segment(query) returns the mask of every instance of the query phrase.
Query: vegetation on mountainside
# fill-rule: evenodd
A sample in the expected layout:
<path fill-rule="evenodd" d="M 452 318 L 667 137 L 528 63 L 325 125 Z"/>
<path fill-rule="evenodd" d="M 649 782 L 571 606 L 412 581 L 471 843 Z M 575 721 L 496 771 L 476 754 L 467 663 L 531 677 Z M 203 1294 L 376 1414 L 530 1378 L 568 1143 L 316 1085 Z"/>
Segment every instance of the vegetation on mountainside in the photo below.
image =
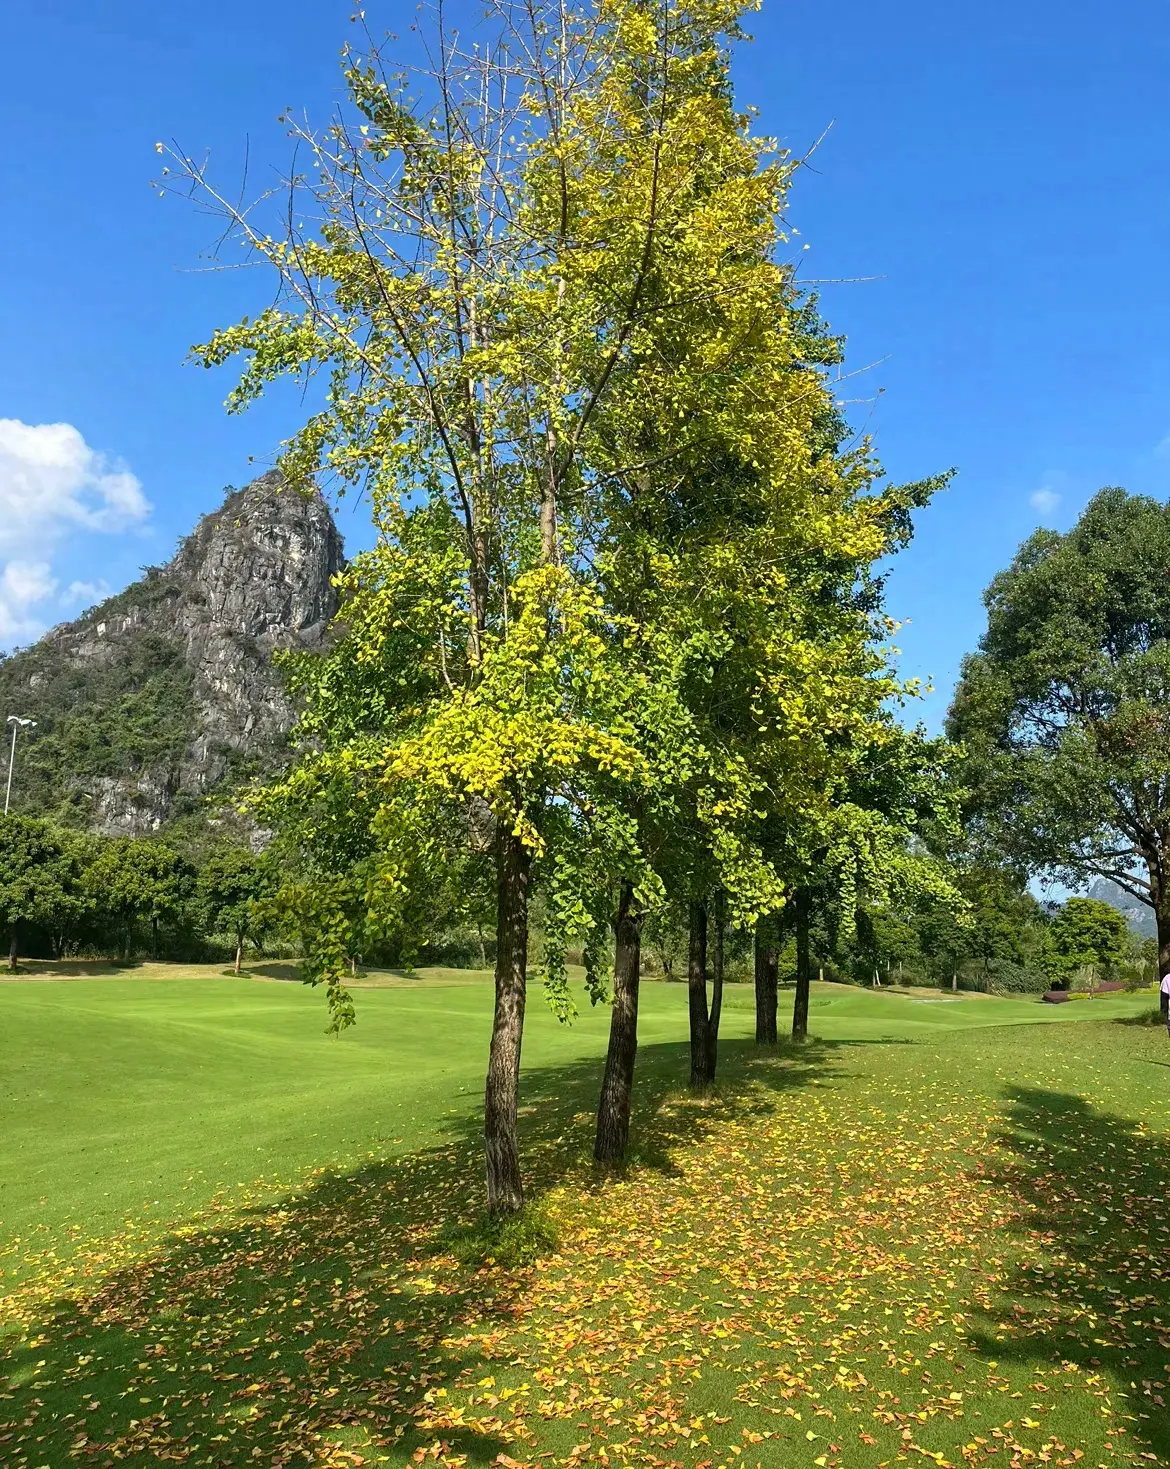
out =
<path fill-rule="evenodd" d="M 19 780 L 14 784 L 12 810 L 21 814 L 44 815 L 71 826 L 86 827 L 91 821 L 90 801 L 96 782 L 137 776 L 146 771 L 171 772 L 189 744 L 195 723 L 192 677 L 179 643 L 150 630 L 133 630 L 127 634 L 112 633 L 92 656 L 72 658 L 51 637 L 0 662 L 0 706 L 36 720 L 38 725 L 19 750 Z M 160 595 L 149 578 L 121 595 L 122 615 Z M 96 613 L 90 613 L 83 623 L 96 625 Z"/>

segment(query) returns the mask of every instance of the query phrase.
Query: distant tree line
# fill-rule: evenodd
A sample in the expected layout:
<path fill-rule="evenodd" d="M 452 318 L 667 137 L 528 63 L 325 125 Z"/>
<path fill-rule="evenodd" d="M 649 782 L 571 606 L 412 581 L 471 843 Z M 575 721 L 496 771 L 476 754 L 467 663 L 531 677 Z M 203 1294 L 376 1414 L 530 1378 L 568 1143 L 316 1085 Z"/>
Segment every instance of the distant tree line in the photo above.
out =
<path fill-rule="evenodd" d="M 1123 915 L 1107 903 L 1075 895 L 1061 903 L 1040 901 L 1009 869 L 952 861 L 948 870 L 964 905 L 916 899 L 871 904 L 862 898 L 847 918 L 832 887 L 807 889 L 808 964 L 815 976 L 826 981 L 876 987 L 898 985 L 974 991 L 1006 996 L 1041 993 L 1053 988 L 1085 988 L 1096 980 L 1119 980 L 1134 988 L 1150 986 L 1157 974 L 1157 942 L 1130 930 Z M 800 914 L 794 904 L 752 930 L 732 929 L 728 937 L 727 977 L 747 982 L 772 968 L 780 984 L 795 986 L 800 968 Z M 644 968 L 668 980 L 681 979 L 680 960 L 686 951 L 687 931 L 683 916 L 664 910 L 648 927 Z"/>
<path fill-rule="evenodd" d="M 239 972 L 246 945 L 261 942 L 279 926 L 279 909 L 271 902 L 278 887 L 272 859 L 240 846 L 210 846 L 194 859 L 162 840 L 106 837 L 59 827 L 46 820 L 11 815 L 0 821 L 0 919 L 6 934 L 9 969 L 16 970 L 20 956 L 49 957 L 105 956 L 125 961 L 144 953 L 154 958 L 208 959 L 227 950 Z"/>

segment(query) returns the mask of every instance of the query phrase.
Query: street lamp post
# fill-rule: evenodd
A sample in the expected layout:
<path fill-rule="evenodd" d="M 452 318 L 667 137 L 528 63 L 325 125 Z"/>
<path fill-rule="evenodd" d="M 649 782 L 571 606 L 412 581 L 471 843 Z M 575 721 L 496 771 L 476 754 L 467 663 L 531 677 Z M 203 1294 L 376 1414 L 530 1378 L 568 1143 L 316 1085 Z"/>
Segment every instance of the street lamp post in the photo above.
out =
<path fill-rule="evenodd" d="M 4 814 L 8 815 L 11 795 L 17 734 L 19 728 L 36 728 L 36 721 L 15 715 L 9 715 L 6 720 L 12 727 L 12 735 L 7 780 Z"/>

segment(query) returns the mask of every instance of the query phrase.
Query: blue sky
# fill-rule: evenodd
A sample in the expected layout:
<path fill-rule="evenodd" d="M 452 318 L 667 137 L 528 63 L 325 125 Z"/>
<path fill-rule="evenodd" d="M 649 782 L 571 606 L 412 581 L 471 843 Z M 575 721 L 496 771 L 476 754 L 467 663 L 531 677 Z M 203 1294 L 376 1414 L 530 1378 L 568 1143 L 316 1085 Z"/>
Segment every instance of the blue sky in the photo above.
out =
<path fill-rule="evenodd" d="M 760 107 L 762 127 L 801 152 L 830 128 L 793 198 L 808 277 L 822 279 L 825 314 L 848 338 L 853 421 L 869 427 L 891 476 L 905 480 L 955 466 L 954 487 L 920 518 L 918 536 L 890 579 L 890 610 L 909 621 L 900 638 L 906 672 L 934 676 L 939 690 L 922 708 L 932 726 L 941 719 L 959 660 L 982 630 L 981 588 L 1037 523 L 1067 526 L 1096 487 L 1113 482 L 1165 498 L 1170 491 L 1170 241 L 1170 9 L 1146 0 L 1104 8 L 1077 0 L 968 6 L 767 0 L 737 65 L 740 101 Z M 269 284 L 260 274 L 217 275 L 200 268 L 215 228 L 185 204 L 152 195 L 156 139 L 174 139 L 191 154 L 210 147 L 220 177 L 237 178 L 247 145 L 254 176 L 288 157 L 277 114 L 291 104 L 323 118 L 337 94 L 337 53 L 349 33 L 349 7 L 330 0 L 204 0 L 198 7 L 115 0 L 13 0 L 0 8 L 0 120 L 7 145 L 0 156 L 0 646 L 13 646 L 161 559 L 229 484 L 244 484 L 296 420 L 297 402 L 286 394 L 239 420 L 222 413 L 227 378 L 183 364 L 188 345 L 267 299 Z M 370 20 L 406 30 L 414 8 L 368 0 Z M 363 535 L 350 509 L 339 520 L 352 545 Z"/>

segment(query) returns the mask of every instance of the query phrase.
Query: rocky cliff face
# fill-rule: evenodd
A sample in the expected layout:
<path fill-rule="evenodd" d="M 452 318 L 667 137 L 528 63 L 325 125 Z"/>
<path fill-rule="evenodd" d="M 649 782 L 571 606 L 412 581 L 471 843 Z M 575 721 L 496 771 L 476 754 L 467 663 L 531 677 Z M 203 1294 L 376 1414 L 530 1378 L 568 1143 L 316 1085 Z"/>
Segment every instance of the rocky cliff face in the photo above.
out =
<path fill-rule="evenodd" d="M 1089 896 L 1108 904 L 1123 914 L 1130 929 L 1142 937 L 1153 938 L 1157 936 L 1157 923 L 1152 909 L 1107 879 L 1097 879 L 1089 889 Z"/>
<path fill-rule="evenodd" d="M 271 657 L 279 649 L 320 647 L 337 603 L 331 580 L 343 566 L 342 542 L 323 498 L 282 491 L 278 475 L 270 474 L 231 494 L 219 510 L 203 518 L 166 567 L 150 569 L 143 580 L 0 664 L 0 712 L 31 716 L 39 725 L 17 757 L 13 809 L 49 814 L 108 833 L 137 834 L 152 831 L 193 810 L 218 786 L 272 768 L 280 759 L 293 714 Z"/>

